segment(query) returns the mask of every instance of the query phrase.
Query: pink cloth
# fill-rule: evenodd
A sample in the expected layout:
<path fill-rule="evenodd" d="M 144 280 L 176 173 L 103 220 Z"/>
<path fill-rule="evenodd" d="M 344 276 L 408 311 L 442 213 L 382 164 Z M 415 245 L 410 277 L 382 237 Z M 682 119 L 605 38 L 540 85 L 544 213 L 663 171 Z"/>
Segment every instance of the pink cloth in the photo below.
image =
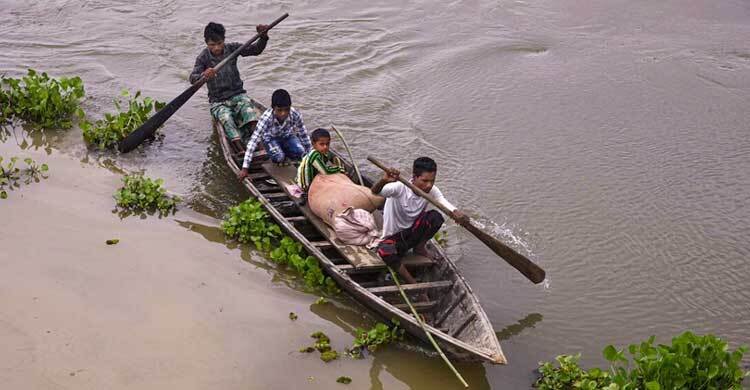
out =
<path fill-rule="evenodd" d="M 381 231 L 377 228 L 375 220 L 371 213 L 366 210 L 349 207 L 334 217 L 333 227 L 336 233 L 337 238 L 344 243 L 350 245 L 366 246 L 368 248 L 374 248 L 379 244 Z"/>

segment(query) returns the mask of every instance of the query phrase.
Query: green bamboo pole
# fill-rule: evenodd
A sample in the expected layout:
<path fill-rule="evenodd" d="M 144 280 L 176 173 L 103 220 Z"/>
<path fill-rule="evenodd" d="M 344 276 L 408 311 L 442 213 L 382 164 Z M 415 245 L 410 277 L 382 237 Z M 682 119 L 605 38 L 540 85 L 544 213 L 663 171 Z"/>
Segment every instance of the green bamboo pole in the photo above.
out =
<path fill-rule="evenodd" d="M 394 271 L 389 266 L 388 269 L 401 295 L 409 307 L 433 346 L 445 362 L 464 386 L 466 388 L 470 387 L 440 348 L 426 327 L 424 322 L 413 306 L 402 288 Z"/>
<path fill-rule="evenodd" d="M 357 175 L 359 180 L 359 185 L 364 185 L 364 183 L 361 175 L 357 165 L 354 159 L 350 149 L 342 133 L 332 124 L 331 123 L 331 128 L 334 130 L 341 140 L 343 144 L 349 155 L 349 157 Z"/>

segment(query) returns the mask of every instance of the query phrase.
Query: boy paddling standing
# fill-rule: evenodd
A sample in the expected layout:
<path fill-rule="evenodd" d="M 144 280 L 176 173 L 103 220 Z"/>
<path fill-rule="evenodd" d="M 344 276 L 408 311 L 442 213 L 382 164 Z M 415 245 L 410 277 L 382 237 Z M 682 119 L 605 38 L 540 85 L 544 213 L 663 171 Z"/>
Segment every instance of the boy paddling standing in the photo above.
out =
<path fill-rule="evenodd" d="M 400 275 L 409 283 L 417 282 L 401 262 L 401 258 L 411 249 L 416 253 L 424 256 L 430 257 L 425 247 L 426 243 L 438 232 L 444 221 L 443 216 L 436 210 L 426 210 L 427 200 L 416 194 L 402 183 L 398 182 L 399 171 L 391 168 L 386 171 L 382 179 L 373 185 L 371 189 L 372 193 L 386 198 L 383 214 L 383 240 L 379 245 L 377 250 L 378 254 L 389 267 L 397 269 Z M 469 218 L 449 202 L 445 198 L 435 183 L 437 167 L 435 161 L 428 157 L 419 157 L 413 163 L 413 175 L 411 181 L 415 186 L 431 196 L 452 212 L 450 217 L 463 226 L 469 222 Z"/>
<path fill-rule="evenodd" d="M 211 105 L 210 111 L 213 117 L 222 124 L 226 135 L 237 151 L 244 151 L 244 144 L 250 136 L 250 123 L 256 120 L 256 115 L 251 100 L 246 94 L 237 66 L 237 57 L 230 61 L 216 73 L 214 67 L 228 55 L 242 46 L 242 43 L 234 42 L 225 43 L 225 29 L 223 25 L 211 22 L 204 28 L 204 38 L 207 46 L 198 56 L 189 78 L 191 83 L 195 83 L 201 76 L 205 76 L 207 80 L 208 94 Z M 262 53 L 268 41 L 267 25 L 256 25 L 256 31 L 261 34 L 259 39 L 240 53 L 240 56 L 256 56 Z"/>

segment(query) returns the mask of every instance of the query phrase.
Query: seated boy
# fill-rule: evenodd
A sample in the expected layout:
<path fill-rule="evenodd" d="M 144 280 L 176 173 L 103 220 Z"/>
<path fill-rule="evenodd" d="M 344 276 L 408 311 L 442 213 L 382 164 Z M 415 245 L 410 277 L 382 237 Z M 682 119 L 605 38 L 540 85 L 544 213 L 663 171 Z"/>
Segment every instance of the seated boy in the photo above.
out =
<path fill-rule="evenodd" d="M 210 107 L 210 111 L 213 117 L 221 123 L 227 138 L 236 150 L 240 152 L 244 150 L 244 145 L 249 137 L 251 123 L 256 120 L 256 114 L 250 98 L 246 95 L 237 65 L 237 57 L 229 62 L 217 72 L 213 68 L 228 55 L 242 46 L 242 43 L 234 42 L 224 43 L 225 35 L 225 29 L 223 25 L 211 22 L 204 28 L 204 38 L 207 46 L 198 56 L 189 78 L 190 82 L 194 83 L 204 76 L 208 79 L 207 84 Z M 267 25 L 257 25 L 256 29 L 261 35 L 260 39 L 241 52 L 240 56 L 256 56 L 262 53 L 268 41 Z"/>
<path fill-rule="evenodd" d="M 383 214 L 383 239 L 377 249 L 378 254 L 388 266 L 398 271 L 407 283 L 416 283 L 415 279 L 401 263 L 401 258 L 412 248 L 415 253 L 425 256 L 430 257 L 425 247 L 427 241 L 433 237 L 439 230 L 444 221 L 443 216 L 436 210 L 426 211 L 427 201 L 415 193 L 402 183 L 398 182 L 399 171 L 391 168 L 386 171 L 382 179 L 373 185 L 371 189 L 372 193 L 386 198 Z M 413 173 L 411 181 L 416 187 L 429 194 L 452 212 L 450 216 L 460 224 L 464 226 L 469 220 L 465 215 L 445 199 L 438 187 L 434 185 L 437 168 L 435 161 L 427 157 L 420 157 L 413 162 Z"/>
<path fill-rule="evenodd" d="M 306 193 L 315 176 L 319 173 L 325 174 L 344 173 L 346 172 L 340 159 L 329 152 L 331 137 L 329 131 L 322 128 L 318 128 L 311 133 L 312 146 L 313 148 L 302 160 L 299 166 L 296 181 L 304 193 Z"/>
<path fill-rule="evenodd" d="M 298 161 L 311 149 L 311 143 L 300 113 L 292 107 L 291 97 L 285 89 L 277 89 L 272 95 L 272 108 L 267 109 L 261 116 L 257 124 L 256 129 L 247 145 L 243 165 L 238 177 L 241 181 L 248 176 L 248 172 L 253 153 L 261 140 L 272 162 L 282 165 L 287 159 Z"/>

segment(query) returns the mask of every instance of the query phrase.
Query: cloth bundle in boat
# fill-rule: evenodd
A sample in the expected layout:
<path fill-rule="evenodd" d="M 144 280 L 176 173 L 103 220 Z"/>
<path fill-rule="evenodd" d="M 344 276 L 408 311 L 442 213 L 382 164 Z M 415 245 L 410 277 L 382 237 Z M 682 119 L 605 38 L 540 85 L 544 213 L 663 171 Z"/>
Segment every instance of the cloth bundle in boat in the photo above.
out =
<path fill-rule="evenodd" d="M 336 233 L 337 238 L 344 243 L 350 245 L 365 246 L 370 249 L 375 247 L 381 242 L 381 231 L 377 226 L 376 222 L 371 212 L 363 209 L 356 209 L 348 207 L 334 217 L 334 222 L 333 227 Z"/>
<path fill-rule="evenodd" d="M 311 210 L 327 224 L 336 230 L 337 238 L 342 239 L 336 228 L 335 218 L 347 209 L 361 210 L 368 214 L 384 204 L 384 198 L 371 193 L 369 188 L 355 184 L 344 174 L 339 173 L 327 175 L 316 175 L 308 191 L 308 204 Z M 370 226 L 374 229 L 377 229 L 374 219 L 369 215 L 370 222 L 362 213 L 350 212 L 348 220 L 339 221 L 339 227 L 346 230 L 343 234 L 351 240 L 358 242 L 372 242 L 367 237 L 372 235 L 368 233 L 362 234 L 362 228 Z M 350 236 L 355 233 L 360 237 L 355 239 Z M 364 245 L 352 242 L 353 245 Z M 357 225 L 356 229 L 351 227 Z"/>

